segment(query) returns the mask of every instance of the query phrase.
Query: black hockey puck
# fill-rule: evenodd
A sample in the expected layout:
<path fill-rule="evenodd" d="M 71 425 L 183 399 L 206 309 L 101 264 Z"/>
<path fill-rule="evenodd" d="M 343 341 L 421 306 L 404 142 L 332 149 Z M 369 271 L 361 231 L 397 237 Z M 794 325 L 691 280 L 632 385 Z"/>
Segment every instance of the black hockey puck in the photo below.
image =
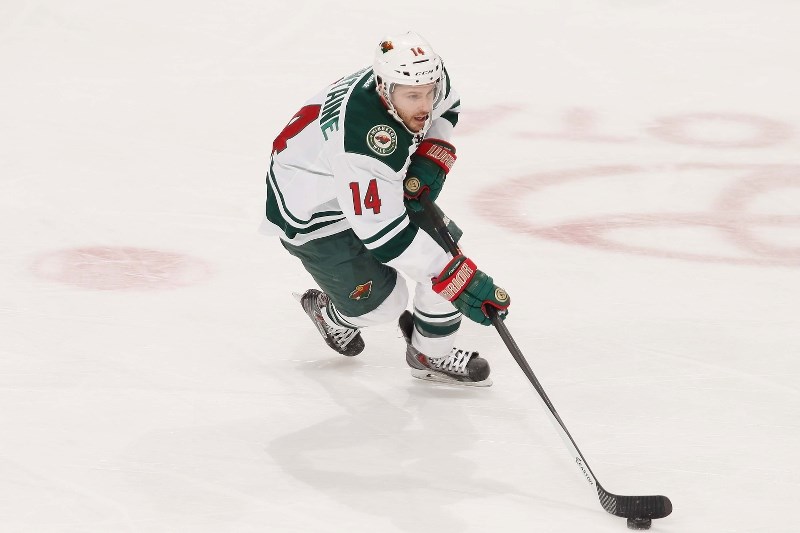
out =
<path fill-rule="evenodd" d="M 637 530 L 649 530 L 653 521 L 649 518 L 627 518 L 627 525 L 628 529 Z"/>

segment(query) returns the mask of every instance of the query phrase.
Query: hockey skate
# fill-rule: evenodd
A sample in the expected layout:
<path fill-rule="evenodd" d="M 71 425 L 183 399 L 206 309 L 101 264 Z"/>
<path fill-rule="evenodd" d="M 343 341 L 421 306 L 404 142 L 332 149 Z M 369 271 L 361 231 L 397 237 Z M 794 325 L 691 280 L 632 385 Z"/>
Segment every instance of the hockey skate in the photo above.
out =
<path fill-rule="evenodd" d="M 323 318 L 322 309 L 328 306 L 328 296 L 322 291 L 315 289 L 309 289 L 302 295 L 293 292 L 295 297 L 301 304 L 304 310 L 316 327 L 329 347 L 341 354 L 347 356 L 354 356 L 362 352 L 365 346 L 359 330 L 355 328 L 334 328 L 327 324 Z"/>
<path fill-rule="evenodd" d="M 430 358 L 414 348 L 411 343 L 411 337 L 414 327 L 412 314 L 405 310 L 399 319 L 399 326 L 407 345 L 406 360 L 411 369 L 412 376 L 425 380 L 467 386 L 487 387 L 492 385 L 492 381 L 489 377 L 490 370 L 488 362 L 476 352 L 470 352 L 456 348 L 452 349 L 449 355 L 439 358 Z"/>

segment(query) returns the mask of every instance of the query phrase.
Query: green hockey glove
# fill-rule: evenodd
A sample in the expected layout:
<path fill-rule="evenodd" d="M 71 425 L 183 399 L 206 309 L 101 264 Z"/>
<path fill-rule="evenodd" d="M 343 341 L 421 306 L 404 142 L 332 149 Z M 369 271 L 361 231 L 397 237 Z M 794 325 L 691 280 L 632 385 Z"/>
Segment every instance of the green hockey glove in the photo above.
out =
<path fill-rule="evenodd" d="M 432 280 L 433 290 L 451 302 L 463 314 L 470 319 L 482 325 L 491 325 L 487 310 L 490 306 L 497 310 L 499 317 L 504 320 L 508 313 L 508 308 L 510 304 L 510 297 L 503 289 L 496 286 L 492 278 L 477 268 L 473 261 L 460 254 L 454 258 L 437 277 Z"/>
<path fill-rule="evenodd" d="M 430 200 L 436 200 L 444 184 L 446 177 L 456 160 L 456 151 L 454 146 L 447 142 L 439 139 L 429 138 L 422 141 L 420 145 L 411 157 L 411 161 L 404 180 L 404 195 L 408 209 L 412 211 L 421 211 L 422 207 L 419 201 L 420 197 L 425 191 L 429 191 Z"/>

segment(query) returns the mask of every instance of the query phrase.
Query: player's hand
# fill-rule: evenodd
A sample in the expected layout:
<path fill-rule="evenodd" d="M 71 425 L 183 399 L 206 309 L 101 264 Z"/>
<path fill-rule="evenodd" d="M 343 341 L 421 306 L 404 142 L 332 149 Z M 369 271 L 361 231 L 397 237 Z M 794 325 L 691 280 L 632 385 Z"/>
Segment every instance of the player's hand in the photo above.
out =
<path fill-rule="evenodd" d="M 404 195 L 407 207 L 413 211 L 421 211 L 422 207 L 419 201 L 420 196 L 427 190 L 431 200 L 436 200 L 444 184 L 446 177 L 456 160 L 456 151 L 454 146 L 447 142 L 439 139 L 429 138 L 422 141 L 420 145 L 411 157 L 411 161 L 404 180 Z"/>
<path fill-rule="evenodd" d="M 492 278 L 477 268 L 471 260 L 460 254 L 454 258 L 437 277 L 432 280 L 433 290 L 453 303 L 460 312 L 470 319 L 482 325 L 490 325 L 491 321 L 488 315 L 488 307 L 496 309 L 499 317 L 504 320 L 508 313 L 508 308 L 510 304 L 510 297 L 503 289 L 495 285 Z"/>

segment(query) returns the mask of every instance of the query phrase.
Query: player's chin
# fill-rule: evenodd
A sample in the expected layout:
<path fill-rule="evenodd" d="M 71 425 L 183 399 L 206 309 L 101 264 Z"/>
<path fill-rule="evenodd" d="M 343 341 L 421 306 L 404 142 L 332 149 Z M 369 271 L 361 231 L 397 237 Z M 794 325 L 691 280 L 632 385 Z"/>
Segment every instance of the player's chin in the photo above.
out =
<path fill-rule="evenodd" d="M 411 119 L 410 129 L 415 132 L 420 132 L 424 127 L 427 121 L 428 115 L 422 116 L 416 116 Z"/>

